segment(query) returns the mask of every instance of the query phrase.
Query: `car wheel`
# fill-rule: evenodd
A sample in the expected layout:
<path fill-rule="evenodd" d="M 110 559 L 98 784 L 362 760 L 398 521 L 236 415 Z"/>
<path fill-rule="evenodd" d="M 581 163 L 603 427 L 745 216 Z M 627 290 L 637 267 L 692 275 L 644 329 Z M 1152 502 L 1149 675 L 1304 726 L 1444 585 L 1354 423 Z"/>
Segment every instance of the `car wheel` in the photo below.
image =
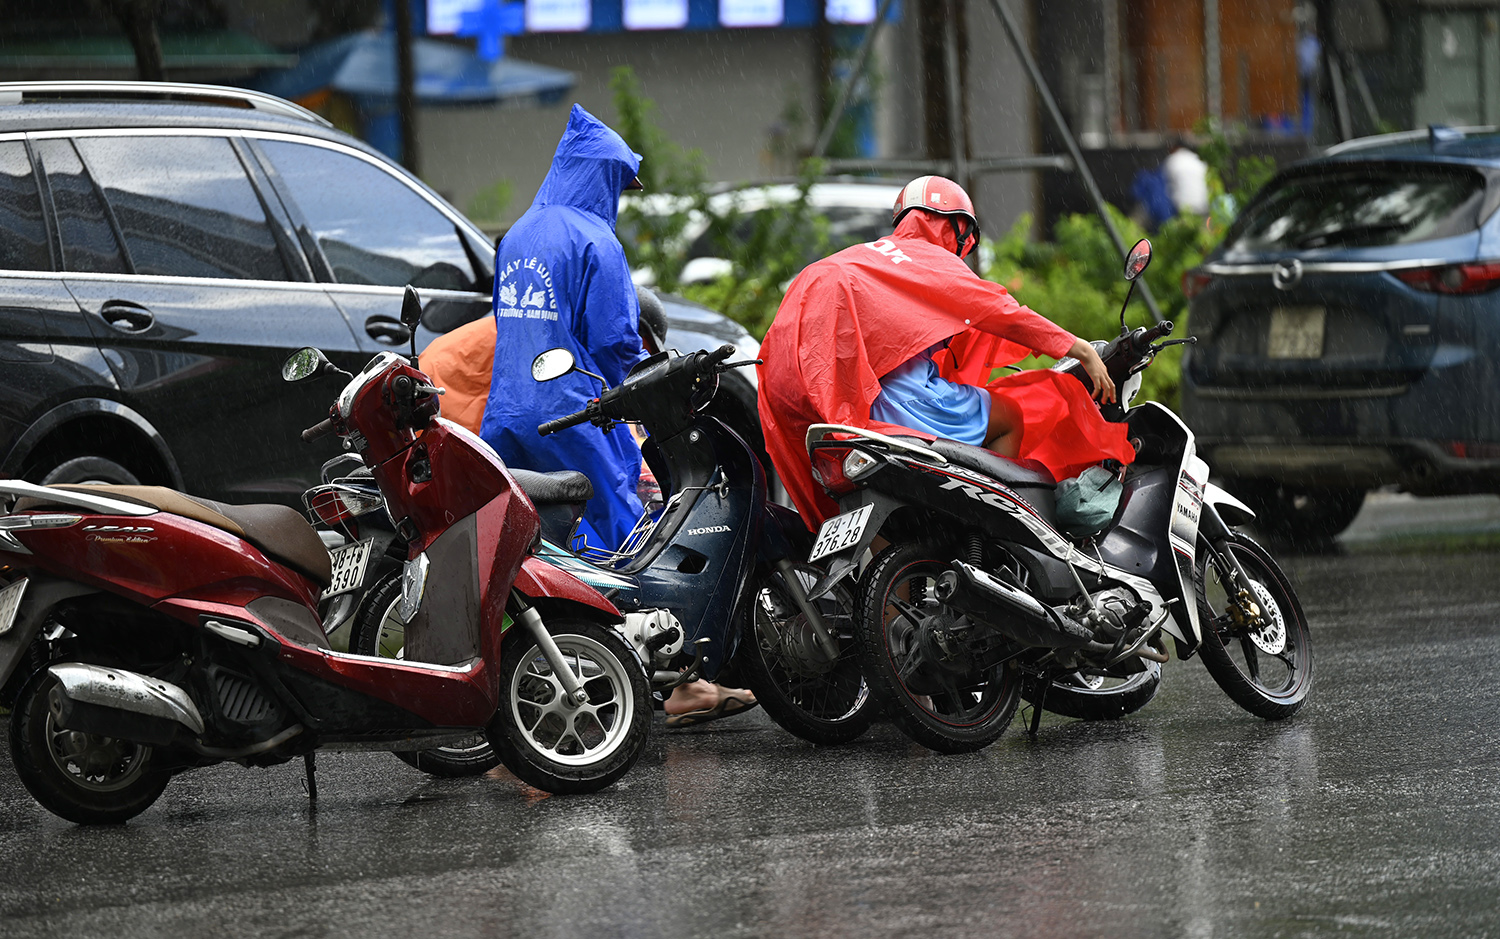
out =
<path fill-rule="evenodd" d="M 1281 484 L 1273 480 L 1238 480 L 1228 487 L 1241 497 L 1257 515 L 1256 527 L 1268 535 L 1282 538 L 1294 543 L 1316 543 L 1330 540 L 1349 526 L 1357 515 L 1364 502 L 1365 490 L 1347 487 L 1304 487 Z"/>
<path fill-rule="evenodd" d="M 139 485 L 140 481 L 131 471 L 110 459 L 94 456 L 79 456 L 65 460 L 38 476 L 41 485 L 64 484 L 97 483 L 117 485 Z"/>

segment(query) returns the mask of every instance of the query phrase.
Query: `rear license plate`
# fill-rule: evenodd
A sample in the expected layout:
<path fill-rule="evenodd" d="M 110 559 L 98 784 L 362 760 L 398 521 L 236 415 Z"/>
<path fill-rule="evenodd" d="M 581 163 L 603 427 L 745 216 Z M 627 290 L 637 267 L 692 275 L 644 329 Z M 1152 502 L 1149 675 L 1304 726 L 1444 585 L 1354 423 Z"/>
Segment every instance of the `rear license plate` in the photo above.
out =
<path fill-rule="evenodd" d="M 854 546 L 859 542 L 872 511 L 873 505 L 865 505 L 858 509 L 832 518 L 824 522 L 808 558 L 810 562 Z"/>
<path fill-rule="evenodd" d="M 1267 342 L 1267 357 L 1275 359 L 1317 359 L 1323 355 L 1326 318 L 1326 310 L 1322 307 L 1287 307 L 1272 309 Z"/>
<path fill-rule="evenodd" d="M 5 587 L 0 593 L 0 636 L 6 635 L 13 627 L 28 580 L 24 578 Z"/>
<path fill-rule="evenodd" d="M 332 583 L 322 594 L 320 599 L 327 599 L 357 589 L 362 583 L 373 543 L 371 538 L 339 547 L 331 552 L 332 566 Z"/>

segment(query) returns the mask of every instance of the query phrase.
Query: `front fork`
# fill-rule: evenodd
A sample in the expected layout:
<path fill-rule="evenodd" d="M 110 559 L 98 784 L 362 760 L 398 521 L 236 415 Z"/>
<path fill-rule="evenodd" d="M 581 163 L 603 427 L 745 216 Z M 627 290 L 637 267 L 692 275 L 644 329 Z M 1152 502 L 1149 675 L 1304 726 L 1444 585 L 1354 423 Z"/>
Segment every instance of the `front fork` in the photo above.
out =
<path fill-rule="evenodd" d="M 555 675 L 562 684 L 569 702 L 576 707 L 587 703 L 588 695 L 567 663 L 559 648 L 534 607 L 520 593 L 512 592 L 509 605 L 512 618 L 530 633 Z"/>
<path fill-rule="evenodd" d="M 1200 521 L 1199 530 L 1221 572 L 1226 572 L 1233 581 L 1232 588 L 1226 590 L 1230 600 L 1228 612 L 1231 620 L 1238 629 L 1252 629 L 1260 626 L 1262 612 L 1251 589 L 1252 581 L 1229 546 L 1231 535 L 1229 528 L 1212 504 L 1204 503 Z"/>

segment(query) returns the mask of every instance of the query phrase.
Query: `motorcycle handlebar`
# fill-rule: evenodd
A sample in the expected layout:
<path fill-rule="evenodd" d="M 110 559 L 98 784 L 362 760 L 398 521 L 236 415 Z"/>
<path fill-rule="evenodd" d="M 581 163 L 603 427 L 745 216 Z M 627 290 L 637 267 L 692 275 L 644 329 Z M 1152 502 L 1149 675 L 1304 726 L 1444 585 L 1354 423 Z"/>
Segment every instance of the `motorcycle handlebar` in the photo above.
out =
<path fill-rule="evenodd" d="M 1146 330 L 1135 343 L 1138 350 L 1144 350 L 1157 339 L 1171 334 L 1174 328 L 1174 323 L 1170 320 L 1165 320 Z"/>
<path fill-rule="evenodd" d="M 537 431 L 540 436 L 547 436 L 589 420 L 595 408 L 595 402 L 591 402 L 587 409 L 538 425 Z"/>
<path fill-rule="evenodd" d="M 712 352 L 707 352 L 699 362 L 698 367 L 699 373 L 703 375 L 711 374 L 718 370 L 718 366 L 735 354 L 737 350 L 735 346 L 728 344 L 724 344 Z"/>
<path fill-rule="evenodd" d="M 305 442 L 310 442 L 320 438 L 326 436 L 334 431 L 334 426 L 332 418 L 328 418 L 306 429 L 301 432 L 301 439 Z"/>

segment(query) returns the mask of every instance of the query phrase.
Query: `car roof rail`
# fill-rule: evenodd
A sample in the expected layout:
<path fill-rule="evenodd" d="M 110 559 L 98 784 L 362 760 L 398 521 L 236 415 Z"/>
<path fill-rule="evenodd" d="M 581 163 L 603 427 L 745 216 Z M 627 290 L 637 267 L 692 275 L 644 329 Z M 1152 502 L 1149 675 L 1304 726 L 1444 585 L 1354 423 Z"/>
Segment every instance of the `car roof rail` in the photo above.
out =
<path fill-rule="evenodd" d="M 297 104 L 266 93 L 229 86 L 172 82 L 122 81 L 39 81 L 0 83 L 0 106 L 31 103 L 66 102 L 162 102 L 192 104 L 254 110 L 330 127 L 334 126 L 328 120 Z"/>
<path fill-rule="evenodd" d="M 1500 129 L 1495 125 L 1452 127 L 1434 125 L 1420 130 L 1404 131 L 1356 138 L 1330 146 L 1323 151 L 1323 156 L 1332 156 L 1395 144 L 1428 141 L 1438 144 L 1475 135 L 1493 133 Z"/>

